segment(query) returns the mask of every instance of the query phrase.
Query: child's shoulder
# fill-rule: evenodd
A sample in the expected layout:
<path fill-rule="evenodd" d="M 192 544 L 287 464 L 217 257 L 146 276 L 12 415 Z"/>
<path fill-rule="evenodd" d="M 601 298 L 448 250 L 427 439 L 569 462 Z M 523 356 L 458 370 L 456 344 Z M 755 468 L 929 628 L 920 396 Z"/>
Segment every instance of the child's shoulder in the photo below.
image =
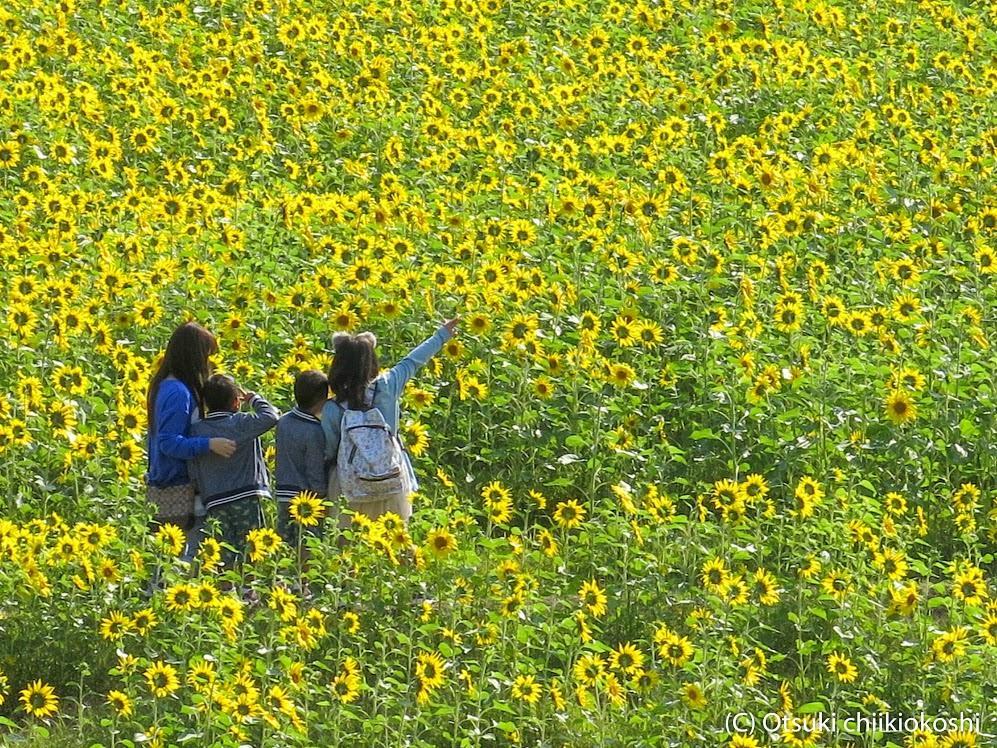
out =
<path fill-rule="evenodd" d="M 193 436 L 203 436 L 212 433 L 217 427 L 217 423 L 210 420 L 202 419 L 191 423 L 190 428 L 190 434 Z"/>
<path fill-rule="evenodd" d="M 321 422 L 319 418 L 309 413 L 302 411 L 296 407 L 282 414 L 278 420 L 278 427 L 282 426 L 285 428 L 293 426 L 303 425 L 307 426 L 311 425 L 321 428 Z"/>

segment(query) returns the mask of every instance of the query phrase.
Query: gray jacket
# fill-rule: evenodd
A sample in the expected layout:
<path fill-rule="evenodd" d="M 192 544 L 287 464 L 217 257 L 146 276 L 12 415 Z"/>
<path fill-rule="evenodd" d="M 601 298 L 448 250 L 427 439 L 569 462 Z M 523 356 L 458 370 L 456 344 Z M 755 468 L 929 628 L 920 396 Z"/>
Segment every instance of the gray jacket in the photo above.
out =
<path fill-rule="evenodd" d="M 313 492 L 323 498 L 327 491 L 327 480 L 325 468 L 325 438 L 320 419 L 295 407 L 279 419 L 276 429 L 276 472 L 275 477 L 277 502 L 290 502 L 295 496 L 304 491 Z"/>
<path fill-rule="evenodd" d="M 231 457 L 224 458 L 211 452 L 194 458 L 190 464 L 192 478 L 207 510 L 244 498 L 270 496 L 269 478 L 259 437 L 274 427 L 280 415 L 278 410 L 256 394 L 250 402 L 253 413 L 217 411 L 207 413 L 205 417 L 191 426 L 191 435 L 212 438 L 228 438 L 237 442 L 237 449 Z"/>

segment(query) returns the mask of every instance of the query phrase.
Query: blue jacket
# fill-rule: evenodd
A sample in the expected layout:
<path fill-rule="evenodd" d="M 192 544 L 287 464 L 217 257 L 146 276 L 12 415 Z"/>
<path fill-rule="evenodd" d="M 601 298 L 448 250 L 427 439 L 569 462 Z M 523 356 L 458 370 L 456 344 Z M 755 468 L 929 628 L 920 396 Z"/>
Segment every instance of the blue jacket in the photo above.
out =
<path fill-rule="evenodd" d="M 414 349 L 397 364 L 388 371 L 380 373 L 373 382 L 374 386 L 373 406 L 380 410 L 393 434 L 397 434 L 399 425 L 399 401 L 405 386 L 411 377 L 435 355 L 453 335 L 446 327 L 441 326 L 434 334 Z M 325 434 L 325 448 L 326 464 L 334 466 L 337 460 L 340 438 L 340 427 L 345 408 L 331 398 L 324 407 L 321 422 L 322 428 Z M 405 455 L 406 465 L 412 480 L 412 486 L 417 489 L 418 485 L 406 452 Z"/>
<path fill-rule="evenodd" d="M 194 396 L 183 382 L 171 376 L 161 381 L 154 405 L 154 422 L 149 432 L 147 447 L 149 459 L 149 467 L 146 477 L 148 485 L 163 488 L 190 483 L 187 460 L 209 452 L 209 439 L 204 437 L 190 437 L 191 422 L 198 418 L 198 409 Z"/>
<path fill-rule="evenodd" d="M 318 418 L 295 407 L 281 417 L 277 424 L 275 436 L 276 450 L 275 497 L 280 502 L 289 502 L 298 494 L 304 491 L 311 491 L 323 498 L 327 493 L 327 477 L 325 469 L 325 439 L 322 427 Z"/>

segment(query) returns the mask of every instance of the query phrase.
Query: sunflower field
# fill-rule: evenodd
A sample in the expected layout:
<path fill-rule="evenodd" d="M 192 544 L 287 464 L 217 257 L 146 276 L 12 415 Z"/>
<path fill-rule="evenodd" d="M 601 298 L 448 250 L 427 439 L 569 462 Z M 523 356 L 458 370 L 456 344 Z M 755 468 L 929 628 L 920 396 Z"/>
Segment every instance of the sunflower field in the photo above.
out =
<path fill-rule="evenodd" d="M 533 0 L 199 0 L 9 0 L 0 13 L 0 744 L 14 746 L 386 746 L 986 746 L 997 732 L 997 535 L 995 418 L 997 261 L 997 4 L 983 0 Z M 194 318 L 220 337 L 218 366 L 287 411 L 297 371 L 329 368 L 332 331 L 376 331 L 388 365 L 458 313 L 462 331 L 410 384 L 403 399 L 403 435 L 422 485 L 409 526 L 390 515 L 287 548 L 269 525 L 250 536 L 251 561 L 238 572 L 221 572 L 210 540 L 192 565 L 179 560 L 183 537 L 169 526 L 152 536 L 145 493 L 146 385 L 173 327 Z M 828 730 L 807 714 L 974 714 L 976 727 Z M 303 525 L 331 507 L 298 502 Z"/>

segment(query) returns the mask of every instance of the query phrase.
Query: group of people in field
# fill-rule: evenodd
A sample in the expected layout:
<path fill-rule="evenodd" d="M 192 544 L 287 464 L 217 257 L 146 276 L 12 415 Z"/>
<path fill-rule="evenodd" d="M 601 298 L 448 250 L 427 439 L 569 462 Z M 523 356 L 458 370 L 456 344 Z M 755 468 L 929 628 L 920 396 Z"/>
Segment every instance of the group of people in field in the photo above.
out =
<path fill-rule="evenodd" d="M 293 383 L 294 404 L 284 415 L 260 393 L 249 391 L 227 374 L 213 373 L 210 359 L 218 350 L 217 340 L 205 327 L 190 321 L 174 330 L 147 392 L 148 446 L 147 498 L 155 507 L 154 529 L 169 522 L 187 533 L 186 556 L 190 558 L 199 544 L 205 517 L 217 520 L 225 565 L 232 566 L 244 555 L 247 534 L 263 525 L 262 501 L 277 499 L 277 531 L 287 543 L 298 543 L 298 529 L 289 509 L 296 497 L 306 493 L 359 513 L 374 519 L 391 511 L 407 522 L 411 514 L 411 494 L 419 487 L 409 458 L 398 436 L 400 397 L 407 382 L 456 332 L 458 319 L 451 319 L 388 371 L 381 371 L 376 351 L 377 339 L 371 332 L 333 335 L 333 361 L 328 373 L 312 370 L 300 372 Z M 275 428 L 276 455 L 273 476 L 265 460 L 260 437 Z M 346 513 L 339 513 L 341 526 L 350 518 Z"/>

